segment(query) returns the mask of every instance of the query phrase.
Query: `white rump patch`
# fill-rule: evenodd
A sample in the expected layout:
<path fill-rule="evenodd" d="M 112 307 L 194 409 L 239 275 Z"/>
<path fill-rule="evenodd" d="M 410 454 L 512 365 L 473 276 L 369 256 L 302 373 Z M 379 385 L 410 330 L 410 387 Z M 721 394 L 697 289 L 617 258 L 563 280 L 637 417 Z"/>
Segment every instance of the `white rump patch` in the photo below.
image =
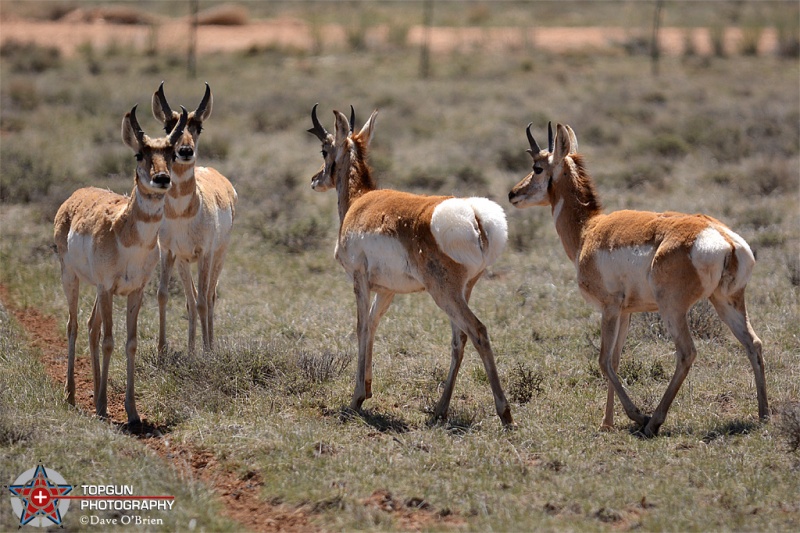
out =
<path fill-rule="evenodd" d="M 483 270 L 495 262 L 502 252 L 507 241 L 507 224 L 504 209 L 496 203 L 485 198 L 454 198 L 445 200 L 435 207 L 431 221 L 431 229 L 434 237 L 441 250 L 452 259 L 468 268 L 471 276 Z M 481 230 L 485 236 L 482 243 Z"/>
<path fill-rule="evenodd" d="M 690 258 L 696 269 L 706 294 L 710 294 L 719 284 L 727 255 L 733 251 L 729 243 L 716 228 L 709 226 L 700 232 L 697 236 L 690 252 Z"/>

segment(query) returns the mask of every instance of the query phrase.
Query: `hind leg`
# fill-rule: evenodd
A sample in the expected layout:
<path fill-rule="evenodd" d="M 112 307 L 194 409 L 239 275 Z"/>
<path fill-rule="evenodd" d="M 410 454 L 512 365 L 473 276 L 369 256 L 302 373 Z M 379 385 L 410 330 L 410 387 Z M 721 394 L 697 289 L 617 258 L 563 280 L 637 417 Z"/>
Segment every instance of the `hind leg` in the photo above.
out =
<path fill-rule="evenodd" d="M 744 289 L 732 295 L 723 295 L 718 291 L 711 295 L 710 299 L 720 317 L 731 330 L 739 342 L 744 346 L 754 372 L 757 395 L 759 418 L 764 420 L 769 418 L 769 410 L 766 390 L 765 367 L 762 355 L 762 343 L 750 325 L 746 310 L 744 295 Z"/>
<path fill-rule="evenodd" d="M 78 312 L 79 288 L 79 278 L 74 274 L 69 272 L 65 272 L 62 263 L 62 284 L 68 304 L 68 322 L 67 326 L 68 346 L 68 358 L 67 379 L 65 387 L 65 395 L 67 402 L 71 405 L 75 406 L 75 390 L 74 367 L 77 334 L 78 330 L 77 320 Z"/>

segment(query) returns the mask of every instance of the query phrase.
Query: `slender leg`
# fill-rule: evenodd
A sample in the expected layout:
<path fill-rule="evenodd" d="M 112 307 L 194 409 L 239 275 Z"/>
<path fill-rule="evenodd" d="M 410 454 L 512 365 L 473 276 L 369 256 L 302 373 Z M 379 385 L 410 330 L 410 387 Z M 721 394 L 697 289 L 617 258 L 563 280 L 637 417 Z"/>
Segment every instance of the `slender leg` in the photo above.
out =
<path fill-rule="evenodd" d="M 613 350 L 612 355 L 612 364 L 615 373 L 619 372 L 618 371 L 621 354 L 629 329 L 631 314 L 622 312 L 620 316 L 619 328 Z M 600 427 L 600 431 L 607 431 L 613 428 L 614 424 L 614 403 L 615 393 L 612 383 L 608 380 L 607 389 L 607 399 L 604 417 L 603 421 Z M 601 343 L 601 352 L 603 351 L 603 347 Z"/>
<path fill-rule="evenodd" d="M 74 367 L 76 346 L 78 327 L 77 319 L 78 313 L 79 289 L 79 280 L 77 276 L 70 272 L 66 272 L 62 261 L 62 284 L 68 304 L 68 322 L 67 326 L 68 346 L 68 358 L 67 379 L 65 387 L 65 395 L 67 402 L 71 405 L 75 406 L 75 390 Z"/>
<path fill-rule="evenodd" d="M 367 397 L 366 384 L 366 369 L 369 334 L 369 302 L 370 292 L 367 278 L 365 273 L 360 271 L 355 271 L 353 274 L 355 297 L 356 295 L 357 319 L 358 353 L 358 357 L 355 388 L 351 402 L 350 409 L 357 411 L 359 410 L 363 402 Z"/>
<path fill-rule="evenodd" d="M 696 350 L 691 335 L 686 313 L 676 312 L 670 313 L 662 311 L 662 316 L 670 333 L 676 343 L 676 369 L 660 402 L 644 429 L 645 437 L 652 437 L 656 436 L 676 395 L 687 375 L 696 356 Z"/>
<path fill-rule="evenodd" d="M 158 351 L 163 352 L 166 347 L 166 314 L 169 297 L 169 290 L 168 290 L 171 273 L 175 260 L 175 255 L 167 249 L 161 249 L 161 273 L 159 286 L 157 295 L 159 310 L 159 322 Z"/>
<path fill-rule="evenodd" d="M 127 335 L 126 349 L 127 371 L 125 406 L 129 424 L 138 423 L 140 419 L 135 406 L 134 383 L 135 357 L 137 349 L 137 330 L 138 316 L 140 311 L 143 293 L 143 289 L 139 289 L 129 294 L 127 301 L 127 313 L 126 317 Z"/>
<path fill-rule="evenodd" d="M 195 349 L 196 327 L 198 311 L 196 302 L 197 294 L 194 283 L 191 276 L 190 264 L 181 258 L 178 262 L 178 271 L 183 285 L 188 318 L 188 352 L 193 354 Z"/>
<path fill-rule="evenodd" d="M 469 307 L 465 297 L 461 292 L 461 288 L 456 287 L 436 286 L 427 289 L 439 307 L 445 311 L 457 328 L 466 333 L 480 355 L 494 396 L 496 411 L 505 427 L 513 425 L 513 420 L 509 404 L 504 394 L 497 371 L 494 357 L 486 327 L 474 314 Z"/>
<path fill-rule="evenodd" d="M 386 292 L 377 292 L 370 309 L 369 326 L 366 348 L 365 363 L 365 394 L 367 399 L 372 397 L 371 385 L 372 383 L 372 360 L 374 341 L 377 328 L 382 318 L 385 314 L 393 300 L 394 293 Z"/>
<path fill-rule="evenodd" d="M 97 406 L 96 412 L 99 417 L 107 418 L 107 388 L 110 360 L 113 350 L 114 343 L 113 336 L 113 297 L 110 291 L 105 290 L 104 288 L 98 287 L 98 312 L 102 322 L 103 336 L 102 345 L 103 357 L 99 392 L 96 404 Z"/>
<path fill-rule="evenodd" d="M 220 276 L 227 250 L 227 247 L 221 247 L 214 252 L 209 283 L 208 314 L 208 328 L 209 344 L 212 349 L 214 346 L 214 315 L 217 296 L 217 289 L 219 277 Z"/>
<path fill-rule="evenodd" d="M 434 411 L 434 416 L 437 420 L 446 418 L 455 384 L 456 378 L 463 360 L 464 349 L 468 338 L 467 334 L 462 330 L 451 320 L 450 322 L 452 335 L 451 340 L 451 364 L 444 390 L 442 395 Z M 472 290 L 480 275 L 471 280 L 467 285 L 464 296 L 468 304 Z"/>
<path fill-rule="evenodd" d="M 619 379 L 615 370 L 613 353 L 621 327 L 621 314 L 619 308 L 609 306 L 603 309 L 601 321 L 601 351 L 599 359 L 600 368 L 618 396 L 627 416 L 640 425 L 646 425 L 647 417 L 634 405 Z"/>
<path fill-rule="evenodd" d="M 210 345 L 209 328 L 209 318 L 208 320 L 210 292 L 212 288 L 210 284 L 211 265 L 212 259 L 210 253 L 200 254 L 198 261 L 197 309 L 199 316 L 204 350 L 208 350 L 212 347 Z"/>
<path fill-rule="evenodd" d="M 759 418 L 763 420 L 768 419 L 770 415 L 767 398 L 765 372 L 765 366 L 762 354 L 762 343 L 750 325 L 746 309 L 744 295 L 744 288 L 741 291 L 727 298 L 720 294 L 714 293 L 710 299 L 720 317 L 732 331 L 734 335 L 744 347 L 753 369 L 757 393 Z"/>
<path fill-rule="evenodd" d="M 99 306 L 99 293 L 93 305 L 92 311 L 88 322 L 89 340 L 89 345 L 93 377 L 93 381 L 94 401 L 97 413 L 99 411 L 100 388 L 101 378 L 101 368 L 99 355 L 100 347 L 100 338 L 102 330 L 102 321 Z"/>
<path fill-rule="evenodd" d="M 468 336 L 451 319 L 450 323 L 452 332 L 451 345 L 451 364 L 444 390 L 442 395 L 435 408 L 434 415 L 435 419 L 444 419 L 446 418 L 455 384 L 456 378 L 462 362 L 465 347 Z"/>

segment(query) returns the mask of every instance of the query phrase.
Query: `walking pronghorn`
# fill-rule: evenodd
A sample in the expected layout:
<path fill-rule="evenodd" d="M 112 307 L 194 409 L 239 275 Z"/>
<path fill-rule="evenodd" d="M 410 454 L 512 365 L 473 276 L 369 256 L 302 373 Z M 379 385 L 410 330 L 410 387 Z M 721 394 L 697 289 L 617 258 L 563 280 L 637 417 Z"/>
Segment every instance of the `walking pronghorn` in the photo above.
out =
<path fill-rule="evenodd" d="M 471 291 L 485 270 L 497 260 L 507 241 L 506 215 L 500 206 L 484 198 L 460 198 L 416 195 L 392 190 L 378 190 L 367 162 L 367 151 L 374 131 L 376 110 L 357 134 L 353 130 L 355 119 L 352 109 L 350 118 L 335 110 L 335 131 L 331 135 L 322 127 L 317 117 L 315 104 L 311 116 L 314 127 L 308 130 L 322 141 L 323 168 L 312 177 L 312 189 L 319 191 L 335 188 L 337 192 L 340 227 L 335 256 L 353 281 L 357 307 L 358 363 L 355 388 L 350 408 L 358 411 L 364 400 L 371 397 L 373 343 L 377 327 L 396 293 L 427 291 L 450 319 L 452 334 L 451 366 L 442 396 L 435 409 L 435 418 L 446 416 L 467 338 L 474 344 L 483 362 L 494 397 L 496 411 L 504 425 L 513 424 L 510 408 L 501 386 L 487 330 L 468 306 Z M 371 292 L 376 292 L 371 307 L 369 301 Z"/>
<path fill-rule="evenodd" d="M 196 324 L 199 315 L 204 350 L 212 348 L 214 341 L 214 312 L 217 284 L 229 243 L 234 217 L 237 194 L 230 182 L 214 168 L 196 166 L 197 146 L 203 123 L 211 115 L 213 100 L 210 88 L 207 83 L 205 93 L 197 108 L 189 114 L 186 128 L 176 147 L 176 161 L 172 168 L 173 187 L 167 195 L 164 218 L 159 236 L 159 246 L 161 253 L 161 277 L 158 291 L 159 319 L 158 350 L 163 351 L 166 345 L 166 308 L 169 296 L 168 289 L 172 268 L 176 260 L 184 290 L 189 321 L 188 332 L 188 351 L 193 352 L 195 348 Z M 171 109 L 163 93 L 163 82 L 152 98 L 153 115 L 170 131 L 181 116 Z M 198 262 L 198 282 L 195 288 L 189 266 L 193 262 Z"/>
<path fill-rule="evenodd" d="M 171 186 L 170 173 L 174 158 L 174 147 L 183 134 L 187 121 L 185 108 L 167 138 L 153 139 L 143 133 L 136 118 L 135 107 L 122 120 L 122 136 L 124 143 L 136 153 L 137 164 L 133 190 L 129 198 L 110 191 L 92 187 L 77 190 L 60 207 L 54 220 L 54 239 L 60 262 L 62 282 L 69 308 L 68 333 L 68 363 L 66 393 L 69 404 L 75 404 L 74 365 L 80 280 L 97 286 L 97 295 L 88 324 L 93 373 L 96 414 L 101 417 L 107 417 L 107 383 L 110 359 L 113 348 L 113 295 L 127 296 L 127 379 L 125 405 L 129 423 L 139 422 L 134 395 L 134 362 L 137 345 L 137 322 L 144 289 L 158 261 L 157 240 L 164 210 L 165 197 Z M 101 373 L 99 363 L 99 343 L 102 323 L 103 337 L 103 364 Z"/>
<path fill-rule="evenodd" d="M 755 261 L 752 251 L 743 239 L 720 222 L 706 215 L 689 215 L 672 212 L 658 213 L 626 210 L 603 214 L 601 204 L 578 149 L 576 136 L 570 127 L 558 124 L 555 139 L 550 125 L 548 150 L 541 150 L 530 132 L 530 124 L 526 130 L 534 169 L 508 193 L 510 202 L 518 208 L 536 205 L 550 205 L 558 235 L 569 258 L 576 265 L 579 288 L 584 298 L 602 312 L 600 366 L 609 383 L 602 429 L 613 428 L 613 399 L 616 392 L 628 416 L 643 427 L 644 436 L 651 437 L 656 435 L 695 358 L 696 352 L 687 321 L 687 312 L 700 298 L 709 298 L 718 314 L 745 348 L 754 372 L 760 419 L 769 417 L 762 347 L 748 320 L 744 295 Z M 676 369 L 661 401 L 651 417 L 642 414 L 629 398 L 617 375 L 619 360 L 628 330 L 631 313 L 658 310 L 676 344 Z"/>

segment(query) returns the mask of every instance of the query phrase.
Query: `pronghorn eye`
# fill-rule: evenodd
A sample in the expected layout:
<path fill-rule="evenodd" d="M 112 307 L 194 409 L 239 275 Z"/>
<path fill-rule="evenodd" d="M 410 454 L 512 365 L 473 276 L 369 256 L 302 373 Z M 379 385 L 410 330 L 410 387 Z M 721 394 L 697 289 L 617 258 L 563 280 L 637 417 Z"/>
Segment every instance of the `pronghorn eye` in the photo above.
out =
<path fill-rule="evenodd" d="M 326 150 L 322 150 L 321 153 L 323 156 L 323 158 L 327 158 L 328 152 Z"/>
<path fill-rule="evenodd" d="M 142 161 L 143 159 L 143 154 L 140 152 L 135 154 L 135 157 L 137 161 Z"/>
<path fill-rule="evenodd" d="M 533 169 L 534 173 L 538 175 L 539 174 L 543 172 L 543 168 L 539 167 L 533 167 Z"/>

